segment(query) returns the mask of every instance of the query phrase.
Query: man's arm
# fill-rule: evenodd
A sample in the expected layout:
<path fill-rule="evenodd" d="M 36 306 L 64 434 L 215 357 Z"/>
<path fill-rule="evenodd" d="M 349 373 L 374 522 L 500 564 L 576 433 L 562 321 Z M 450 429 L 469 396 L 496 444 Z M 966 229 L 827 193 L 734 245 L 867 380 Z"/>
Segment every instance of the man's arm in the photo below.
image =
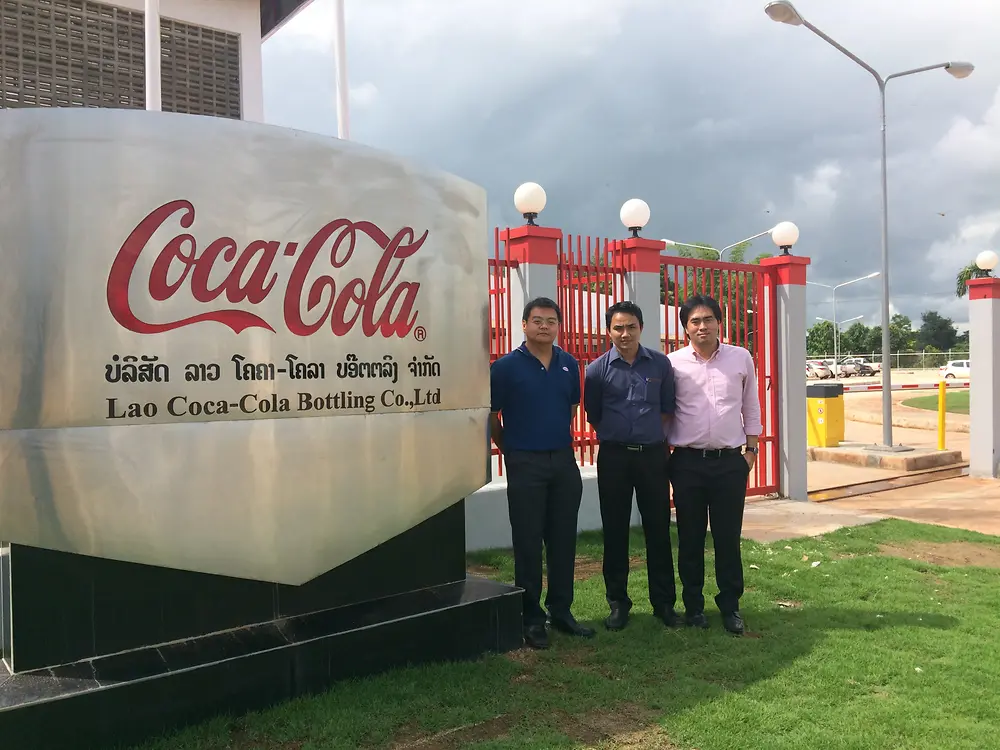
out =
<path fill-rule="evenodd" d="M 490 423 L 490 435 L 502 455 L 504 451 L 503 442 L 503 426 L 499 414 L 502 410 L 505 398 L 505 380 L 502 365 L 498 368 L 499 360 L 490 367 L 491 404 Z"/>
<path fill-rule="evenodd" d="M 752 356 L 746 351 L 746 362 L 742 404 L 742 413 L 746 438 L 746 444 L 748 448 L 757 448 L 759 443 L 759 437 L 762 432 L 761 410 L 758 392 L 758 383 Z M 747 453 L 748 460 L 752 466 L 756 459 L 756 454 Z"/>
<path fill-rule="evenodd" d="M 661 377 L 660 392 L 660 401 L 661 421 L 664 427 L 670 422 L 676 409 L 676 387 L 673 369 L 669 359 L 664 357 Z"/>
<path fill-rule="evenodd" d="M 601 358 L 588 365 L 585 372 L 584 382 L 583 403 L 586 421 L 596 428 L 600 424 L 602 413 L 603 379 L 603 370 L 601 366 Z"/>
<path fill-rule="evenodd" d="M 493 440 L 502 455 L 504 451 L 503 444 L 503 427 L 500 418 L 499 413 L 495 412 L 490 412 L 490 433 Z"/>
<path fill-rule="evenodd" d="M 581 399 L 581 391 L 580 382 L 581 378 L 580 363 L 573 357 L 573 366 L 569 370 L 574 376 L 573 384 L 571 390 L 570 397 L 571 407 L 570 411 L 571 421 L 571 426 L 575 431 L 578 412 Z"/>

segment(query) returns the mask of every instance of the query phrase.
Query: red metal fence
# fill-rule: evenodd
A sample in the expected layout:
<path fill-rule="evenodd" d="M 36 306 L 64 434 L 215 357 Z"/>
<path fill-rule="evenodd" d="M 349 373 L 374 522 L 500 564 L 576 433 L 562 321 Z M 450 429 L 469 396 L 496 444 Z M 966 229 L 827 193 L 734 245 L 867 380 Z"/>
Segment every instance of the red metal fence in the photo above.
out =
<path fill-rule="evenodd" d="M 607 239 L 567 235 L 561 244 L 557 269 L 557 302 L 561 308 L 564 320 L 559 345 L 580 362 L 581 393 L 587 366 L 607 350 L 610 344 L 606 331 L 605 312 L 616 301 L 625 299 L 625 277 L 620 263 L 616 264 L 613 249 L 616 241 Z M 593 464 L 596 456 L 596 433 L 588 422 L 581 403 L 573 428 L 576 454 L 579 461 Z"/>
<path fill-rule="evenodd" d="M 778 492 L 777 393 L 777 338 L 776 288 L 773 273 L 765 267 L 751 264 L 739 264 L 662 255 L 663 290 L 666 303 L 664 309 L 664 351 L 670 352 L 688 345 L 679 320 L 679 306 L 688 298 L 696 294 L 706 294 L 718 301 L 723 311 L 723 319 L 720 333 L 723 342 L 747 348 L 753 357 L 757 374 L 763 432 L 760 438 L 760 451 L 747 491 L 747 495 L 761 495 Z"/>
<path fill-rule="evenodd" d="M 490 331 L 490 360 L 491 364 L 498 358 L 511 350 L 512 338 L 512 302 L 510 294 L 512 269 L 516 269 L 519 263 L 500 256 L 501 238 L 499 227 L 494 232 L 494 255 L 489 261 Z"/>
<path fill-rule="evenodd" d="M 669 353 L 688 344 L 677 314 L 682 301 L 698 292 L 713 296 L 724 310 L 722 341 L 744 347 L 751 352 L 756 366 L 764 430 L 760 440 L 760 454 L 748 488 L 748 496 L 777 492 L 777 360 L 775 279 L 767 267 L 683 258 L 661 255 L 663 332 L 659 347 Z M 567 234 L 560 243 L 557 271 L 557 301 L 564 315 L 559 344 L 581 363 L 581 391 L 585 368 L 609 347 L 604 315 L 607 308 L 617 300 L 625 299 L 625 275 L 614 249 L 616 240 Z M 490 324 L 490 363 L 511 350 L 521 310 L 512 310 L 511 283 L 518 262 L 507 260 L 504 236 L 498 228 L 494 234 L 494 255 L 489 261 Z M 574 428 L 575 447 L 580 464 L 595 463 L 597 439 L 580 407 Z M 499 475 L 503 475 L 503 460 L 493 445 Z"/>

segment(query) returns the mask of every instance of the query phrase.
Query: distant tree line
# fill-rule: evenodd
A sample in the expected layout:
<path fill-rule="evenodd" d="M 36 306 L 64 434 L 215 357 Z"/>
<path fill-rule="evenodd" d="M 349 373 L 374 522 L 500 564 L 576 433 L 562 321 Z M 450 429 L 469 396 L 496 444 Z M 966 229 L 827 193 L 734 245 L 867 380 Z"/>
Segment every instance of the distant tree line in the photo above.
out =
<path fill-rule="evenodd" d="M 969 344 L 968 333 L 959 334 L 952 320 L 934 311 L 927 311 L 921 314 L 921 325 L 915 329 L 910 317 L 900 314 L 893 315 L 890 322 L 890 349 L 891 353 L 920 352 L 923 357 L 923 361 L 908 363 L 908 366 L 936 367 L 944 364 L 949 351 L 956 350 L 967 352 Z M 840 332 L 839 356 L 857 355 L 882 356 L 882 326 L 868 326 L 858 321 Z M 834 325 L 827 321 L 821 321 L 810 327 L 807 336 L 807 353 L 808 357 L 831 356 L 834 351 Z"/>

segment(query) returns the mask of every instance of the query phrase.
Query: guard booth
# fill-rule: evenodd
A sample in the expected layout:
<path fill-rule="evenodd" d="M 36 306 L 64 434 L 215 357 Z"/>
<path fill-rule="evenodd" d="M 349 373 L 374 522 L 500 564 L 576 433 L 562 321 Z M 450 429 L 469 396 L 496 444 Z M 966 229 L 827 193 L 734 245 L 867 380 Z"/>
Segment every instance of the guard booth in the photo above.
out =
<path fill-rule="evenodd" d="M 844 416 L 843 385 L 839 383 L 819 383 L 807 385 L 807 443 L 809 447 L 837 447 L 844 439 Z"/>

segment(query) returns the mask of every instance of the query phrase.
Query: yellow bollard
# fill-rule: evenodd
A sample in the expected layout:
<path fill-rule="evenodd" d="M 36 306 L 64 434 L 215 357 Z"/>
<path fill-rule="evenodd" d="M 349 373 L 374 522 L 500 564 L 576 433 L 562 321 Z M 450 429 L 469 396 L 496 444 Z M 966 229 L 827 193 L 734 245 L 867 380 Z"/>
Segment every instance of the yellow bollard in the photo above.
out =
<path fill-rule="evenodd" d="M 945 428 L 946 406 L 946 382 L 942 379 L 939 383 L 938 422 L 938 450 L 945 451 Z"/>

